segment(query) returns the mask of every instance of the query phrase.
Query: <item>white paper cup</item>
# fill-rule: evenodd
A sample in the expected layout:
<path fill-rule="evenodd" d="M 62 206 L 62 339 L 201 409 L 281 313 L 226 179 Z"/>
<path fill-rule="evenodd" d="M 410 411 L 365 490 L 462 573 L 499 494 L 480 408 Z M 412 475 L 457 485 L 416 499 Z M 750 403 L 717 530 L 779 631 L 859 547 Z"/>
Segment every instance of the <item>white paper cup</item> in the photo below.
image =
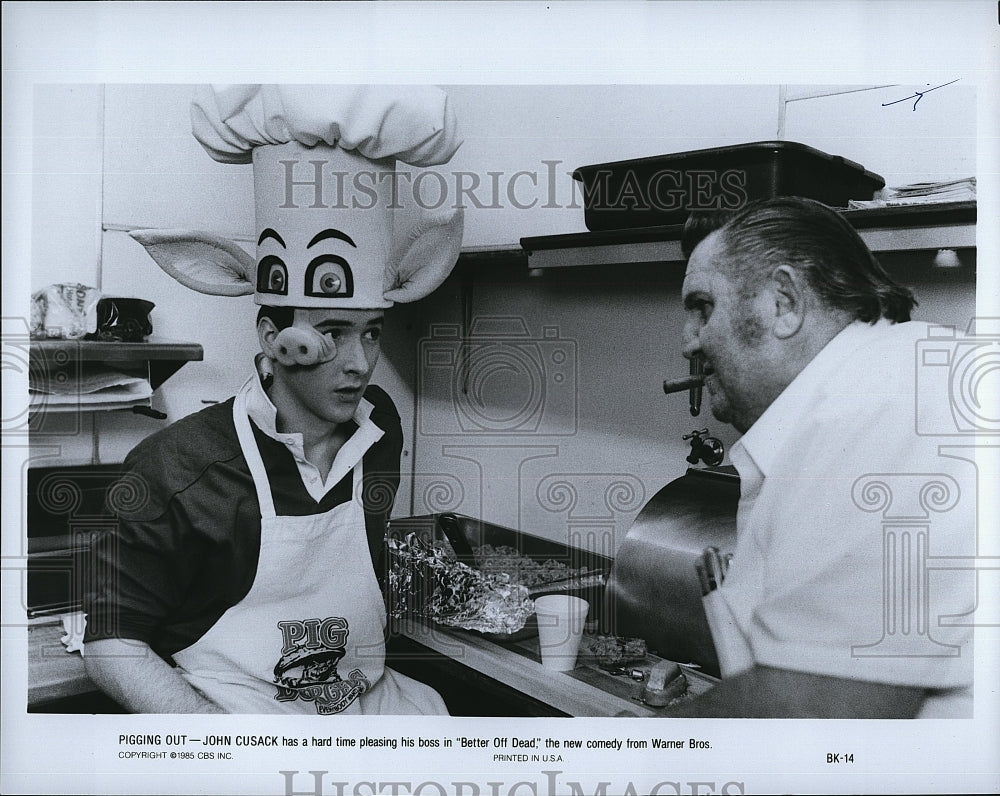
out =
<path fill-rule="evenodd" d="M 536 598 L 534 602 L 539 635 L 539 641 L 543 667 L 559 671 L 566 671 L 574 668 L 584 626 L 589 608 L 589 603 L 582 598 L 560 594 L 553 594 Z"/>

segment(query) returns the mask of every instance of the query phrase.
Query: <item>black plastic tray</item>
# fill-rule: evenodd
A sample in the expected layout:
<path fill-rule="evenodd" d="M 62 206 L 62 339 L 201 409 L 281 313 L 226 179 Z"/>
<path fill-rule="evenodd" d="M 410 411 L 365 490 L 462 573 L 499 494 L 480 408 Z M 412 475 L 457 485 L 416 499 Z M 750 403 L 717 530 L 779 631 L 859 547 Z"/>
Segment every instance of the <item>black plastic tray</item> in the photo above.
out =
<path fill-rule="evenodd" d="M 852 161 L 791 141 L 765 141 L 584 166 L 576 169 L 572 176 L 583 184 L 585 224 L 592 231 L 611 230 L 683 223 L 690 212 L 697 210 L 736 210 L 753 200 L 778 196 L 800 196 L 817 200 L 833 207 L 846 207 L 850 199 L 871 199 L 874 193 L 885 185 L 884 179 Z"/>

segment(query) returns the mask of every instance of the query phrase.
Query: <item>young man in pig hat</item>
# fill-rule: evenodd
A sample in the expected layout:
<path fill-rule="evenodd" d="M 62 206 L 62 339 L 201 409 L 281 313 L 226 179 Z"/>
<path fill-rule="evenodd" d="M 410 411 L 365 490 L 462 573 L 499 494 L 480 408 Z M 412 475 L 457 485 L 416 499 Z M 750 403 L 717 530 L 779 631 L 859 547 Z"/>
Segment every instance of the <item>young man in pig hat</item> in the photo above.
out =
<path fill-rule="evenodd" d="M 253 164 L 257 247 L 255 259 L 229 241 L 203 232 L 143 231 L 132 233 L 160 266 L 185 285 L 203 293 L 255 296 L 261 352 L 257 371 L 233 399 L 189 416 L 143 441 L 126 459 L 130 482 L 142 499 L 119 511 L 118 527 L 94 546 L 98 576 L 87 588 L 85 658 L 89 676 L 123 707 L 134 712 L 171 712 L 427 714 L 447 712 L 436 691 L 385 667 L 385 610 L 378 580 L 386 521 L 398 483 L 402 435 L 398 413 L 384 390 L 368 384 L 379 355 L 384 311 L 397 301 L 414 301 L 432 292 L 447 276 L 460 253 L 462 224 L 460 210 L 401 214 L 393 175 L 396 160 L 422 167 L 448 162 L 460 143 L 446 95 L 436 88 L 359 86 L 238 86 L 201 90 L 191 108 L 194 135 L 216 161 Z"/>

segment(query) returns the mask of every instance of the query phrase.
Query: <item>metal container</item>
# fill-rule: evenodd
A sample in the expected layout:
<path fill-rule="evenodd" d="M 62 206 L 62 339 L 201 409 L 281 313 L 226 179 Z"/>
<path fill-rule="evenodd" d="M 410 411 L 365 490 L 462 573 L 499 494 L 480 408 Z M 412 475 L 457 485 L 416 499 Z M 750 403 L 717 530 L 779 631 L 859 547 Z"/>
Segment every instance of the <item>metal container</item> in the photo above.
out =
<path fill-rule="evenodd" d="M 705 547 L 715 545 L 724 554 L 734 550 L 736 535 L 736 510 L 739 497 L 739 479 L 733 467 L 692 469 L 657 492 L 635 519 L 616 555 L 605 593 L 606 601 L 603 613 L 608 623 L 606 630 L 621 636 L 642 636 L 650 648 L 662 657 L 678 662 L 698 664 L 704 673 L 719 677 L 719 665 L 702 602 L 702 595 L 695 564 Z"/>
<path fill-rule="evenodd" d="M 676 662 L 697 664 L 705 674 L 719 677 L 719 665 L 704 609 L 695 564 L 705 547 L 715 545 L 724 555 L 735 548 L 736 510 L 739 497 L 739 479 L 732 466 L 689 470 L 685 475 L 667 484 L 648 502 L 632 524 L 614 559 L 463 515 L 427 515 L 391 520 L 390 535 L 399 539 L 413 532 L 424 542 L 440 544 L 446 540 L 445 526 L 451 535 L 460 531 L 472 549 L 486 544 L 512 546 L 520 554 L 537 561 L 553 559 L 575 569 L 611 571 L 605 585 L 570 591 L 591 603 L 590 621 L 596 621 L 601 633 L 644 638 L 650 651 Z M 441 516 L 451 519 L 442 525 Z"/>

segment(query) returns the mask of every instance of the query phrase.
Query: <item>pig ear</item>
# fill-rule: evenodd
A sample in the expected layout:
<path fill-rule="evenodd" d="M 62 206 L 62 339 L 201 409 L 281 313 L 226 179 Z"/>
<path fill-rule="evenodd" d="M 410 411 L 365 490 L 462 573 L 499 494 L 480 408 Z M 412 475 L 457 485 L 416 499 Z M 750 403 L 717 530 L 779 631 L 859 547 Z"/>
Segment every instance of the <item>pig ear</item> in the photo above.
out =
<path fill-rule="evenodd" d="M 202 293 L 230 296 L 240 296 L 254 293 L 256 263 L 254 259 L 235 243 L 221 236 L 206 232 L 189 230 L 162 230 L 148 229 L 130 231 L 130 236 L 143 245 L 155 262 L 172 277 L 187 287 Z"/>
<path fill-rule="evenodd" d="M 384 285 L 384 299 L 396 302 L 411 302 L 427 296 L 445 281 L 457 262 L 462 245 L 464 215 L 462 209 L 445 209 L 441 211 L 428 211 L 406 228 L 394 232 L 394 253 L 390 264 L 386 271 Z"/>

